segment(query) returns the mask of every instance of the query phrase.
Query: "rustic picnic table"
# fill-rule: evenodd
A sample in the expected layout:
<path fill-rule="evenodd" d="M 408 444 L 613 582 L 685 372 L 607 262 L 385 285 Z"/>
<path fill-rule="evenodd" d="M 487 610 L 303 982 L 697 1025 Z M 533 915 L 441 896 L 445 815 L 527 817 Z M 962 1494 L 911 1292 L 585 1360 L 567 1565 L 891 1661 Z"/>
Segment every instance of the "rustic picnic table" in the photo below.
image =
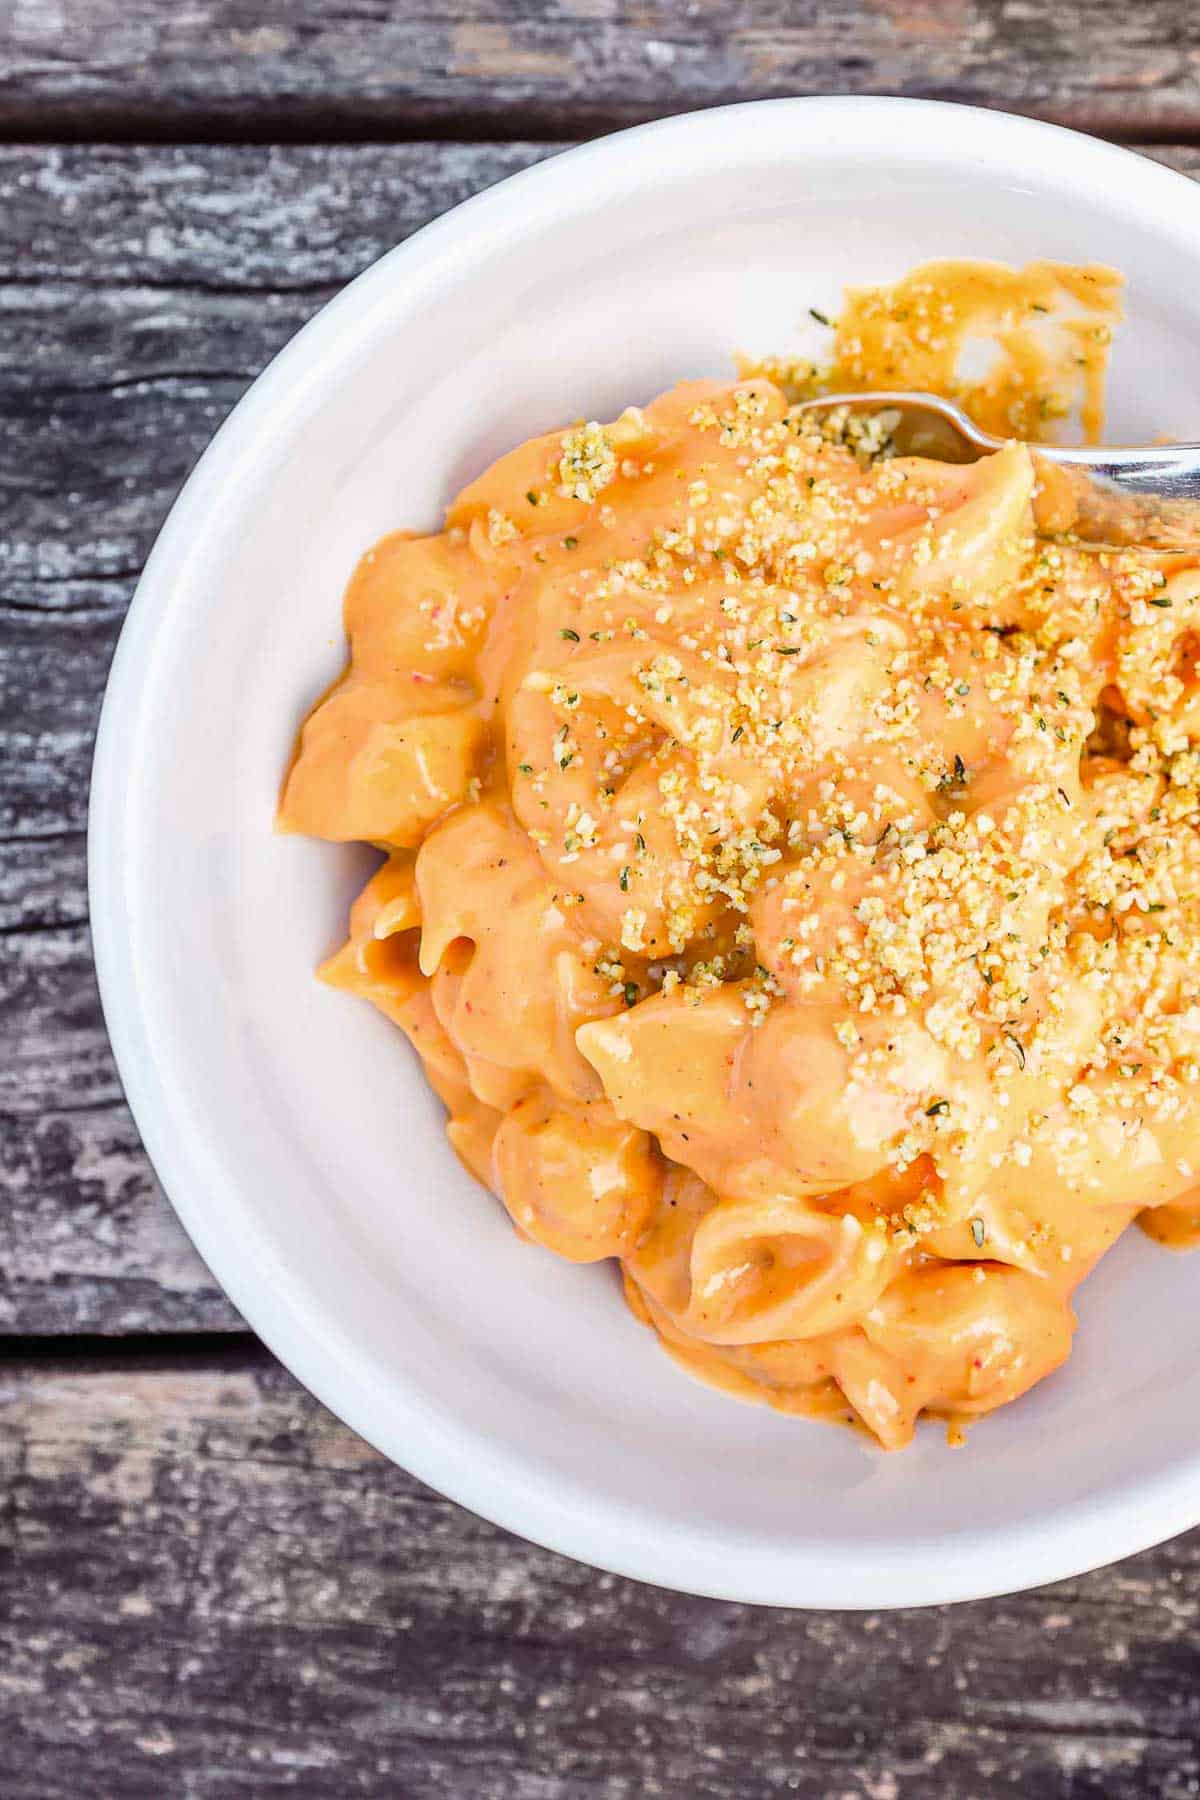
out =
<path fill-rule="evenodd" d="M 265 361 L 338 286 L 435 214 L 571 140 L 674 110 L 767 94 L 901 91 L 1005 106 L 1105 134 L 1200 175 L 1200 12 L 1182 0 L 614 0 L 186 0 L 0 0 L 0 1394 L 0 1792 L 9 1800 L 118 1796 L 369 1795 L 527 1800 L 670 1796 L 1168 1796 L 1200 1793 L 1200 1531 L 1098 1574 L 1007 1600 L 893 1614 L 788 1613 L 689 1599 L 589 1570 L 490 1527 L 385 1462 L 305 1394 L 256 1341 L 195 1256 L 162 1195 L 123 1100 L 101 1020 L 89 950 L 83 847 L 92 738 L 108 663 L 141 563 L 190 464 Z"/>

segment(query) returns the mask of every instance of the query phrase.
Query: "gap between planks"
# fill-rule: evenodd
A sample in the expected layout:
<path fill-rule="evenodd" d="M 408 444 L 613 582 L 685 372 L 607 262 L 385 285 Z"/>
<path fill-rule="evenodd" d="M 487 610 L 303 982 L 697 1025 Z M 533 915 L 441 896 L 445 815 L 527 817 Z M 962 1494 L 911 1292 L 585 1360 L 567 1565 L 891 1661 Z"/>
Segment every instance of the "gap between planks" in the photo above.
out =
<path fill-rule="evenodd" d="M 146 1332 L 111 1337 L 100 1334 L 0 1336 L 0 1376 L 17 1372 L 74 1373 L 83 1366 L 98 1374 L 136 1370 L 148 1374 L 189 1370 L 264 1369 L 278 1367 L 277 1360 L 254 1333 L 246 1331 Z"/>
<path fill-rule="evenodd" d="M 890 97 L 887 90 L 846 88 L 799 91 L 787 96 L 752 90 L 671 106 L 588 107 L 572 103 L 535 109 L 499 107 L 466 110 L 434 104 L 415 108 L 409 117 L 395 118 L 385 102 L 377 112 L 359 100 L 353 110 L 292 100 L 261 104 L 253 111 L 188 109 L 163 115 L 103 103 L 56 112 L 52 107 L 0 107 L 0 146 L 117 148 L 188 146 L 207 148 L 385 147 L 408 144 L 502 146 L 522 142 L 564 147 L 663 119 L 752 101 L 822 97 L 889 97 L 946 102 L 984 111 L 1003 111 L 1128 146 L 1200 146 L 1200 107 L 1172 109 L 1147 119 L 1116 105 L 1023 106 L 1018 97 L 935 90 Z"/>

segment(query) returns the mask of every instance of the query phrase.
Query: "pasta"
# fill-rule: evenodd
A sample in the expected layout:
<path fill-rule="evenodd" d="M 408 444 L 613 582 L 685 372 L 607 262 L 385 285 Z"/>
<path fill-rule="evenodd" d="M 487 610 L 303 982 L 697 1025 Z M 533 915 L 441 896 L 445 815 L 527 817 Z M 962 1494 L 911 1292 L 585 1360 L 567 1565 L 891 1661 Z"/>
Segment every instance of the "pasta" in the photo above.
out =
<path fill-rule="evenodd" d="M 897 455 L 803 420 L 791 407 L 803 373 L 747 364 L 737 382 L 688 382 L 608 425 L 585 424 L 522 444 L 459 494 L 437 536 L 388 536 L 362 559 L 346 597 L 349 667 L 304 725 L 280 806 L 284 829 L 375 844 L 386 857 L 352 910 L 348 943 L 322 969 L 328 982 L 373 1001 L 410 1037 L 449 1113 L 452 1144 L 527 1237 L 577 1262 L 620 1259 L 628 1302 L 686 1368 L 740 1396 L 864 1426 L 888 1449 L 905 1445 L 923 1411 L 959 1424 L 1014 1399 L 1062 1363 L 1072 1343 L 1072 1291 L 1131 1220 L 1172 1244 L 1200 1239 L 1200 564 L 1184 555 L 1088 547 L 1035 529 L 1036 461 L 1022 441 L 968 467 Z M 1073 306 L 1067 341 L 1102 344 L 1115 301 L 1111 276 L 1039 265 L 1027 282 L 976 273 L 947 316 L 960 335 L 985 303 L 1005 314 L 1008 349 L 1030 363 L 1019 313 Z M 897 291 L 853 302 L 837 348 L 863 386 L 904 372 Z M 1008 371 L 983 396 L 1028 435 L 1036 417 Z M 905 308 L 961 290 L 961 270 L 903 288 Z M 948 382 L 925 337 L 921 378 Z M 1082 398 L 1097 405 L 1090 360 Z"/>

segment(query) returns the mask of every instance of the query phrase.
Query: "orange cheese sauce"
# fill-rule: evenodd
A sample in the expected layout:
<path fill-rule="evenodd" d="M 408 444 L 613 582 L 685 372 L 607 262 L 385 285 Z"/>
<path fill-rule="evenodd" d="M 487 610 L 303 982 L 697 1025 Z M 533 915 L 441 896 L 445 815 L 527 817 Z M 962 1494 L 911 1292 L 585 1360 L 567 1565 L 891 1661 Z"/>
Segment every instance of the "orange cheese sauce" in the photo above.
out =
<path fill-rule="evenodd" d="M 1072 1341 L 1071 1292 L 1134 1218 L 1168 1242 L 1200 1236 L 1200 566 L 1185 557 L 1090 549 L 1034 530 L 1035 466 L 1021 443 L 969 467 L 857 454 L 796 416 L 781 372 L 681 386 L 614 421 L 558 431 L 517 448 L 462 492 L 434 537 L 388 536 L 359 563 L 344 603 L 351 657 L 344 677 L 306 721 L 280 806 L 283 829 L 377 845 L 385 859 L 353 909 L 348 940 L 321 973 L 381 1008 L 412 1040 L 449 1112 L 453 1146 L 529 1238 L 576 1262 L 619 1258 L 631 1307 L 695 1374 L 786 1411 L 854 1420 L 890 1449 L 906 1443 L 923 1411 L 959 1421 L 1011 1401 L 1063 1362 Z M 885 308 L 850 300 L 864 380 L 883 380 L 876 349 L 902 367 Z M 993 271 L 942 281 L 955 332 L 983 301 L 1015 306 L 1012 285 Z M 916 344 L 903 379 L 916 386 L 946 372 Z M 1089 303 L 1098 276 L 1034 277 Z"/>
<path fill-rule="evenodd" d="M 785 359 L 742 362 L 743 374 L 765 373 L 779 379 L 794 399 L 820 392 L 867 392 L 901 388 L 935 393 L 956 400 L 982 428 L 998 436 L 1043 443 L 1062 435 L 1063 423 L 1077 416 L 1087 441 L 1098 441 L 1103 426 L 1105 381 L 1114 330 L 1121 320 L 1121 276 L 1109 268 L 1036 261 L 1019 270 L 1000 263 L 947 259 L 919 266 L 894 285 L 848 289 L 837 319 L 828 321 L 832 332 L 831 355 L 819 364 Z"/>

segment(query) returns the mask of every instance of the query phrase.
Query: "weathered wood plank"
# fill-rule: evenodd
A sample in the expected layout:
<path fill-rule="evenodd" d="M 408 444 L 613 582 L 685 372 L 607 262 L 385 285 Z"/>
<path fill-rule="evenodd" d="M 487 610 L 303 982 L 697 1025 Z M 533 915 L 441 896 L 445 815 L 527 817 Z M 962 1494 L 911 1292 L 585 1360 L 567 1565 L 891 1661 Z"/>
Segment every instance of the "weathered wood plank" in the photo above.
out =
<path fill-rule="evenodd" d="M 388 247 L 463 199 L 553 151 L 552 145 L 515 142 L 338 146 L 315 144 L 255 148 L 220 146 L 4 146 L 0 154 L 0 283 L 18 277 L 26 283 L 77 281 L 104 294 L 115 286 L 194 287 L 217 297 L 309 290 L 345 281 Z"/>
<path fill-rule="evenodd" d="M 0 1113 L 9 1118 L 24 1116 L 35 1119 L 59 1105 L 73 1110 L 111 1104 L 122 1097 L 106 1037 L 92 962 L 89 933 L 85 922 L 12 934 L 5 942 L 6 955 L 0 961 L 0 1023 L 4 1052 L 0 1065 Z"/>
<path fill-rule="evenodd" d="M 18 839 L 0 844 L 0 935 L 10 936 L 22 930 L 60 929 L 81 924 L 87 917 L 86 850 L 82 832 L 56 837 Z"/>
<path fill-rule="evenodd" d="M 243 1323 L 193 1249 L 158 1186 L 125 1103 L 115 1100 L 107 1104 L 0 1116 L 0 1337 L 141 1334 L 149 1327 L 158 1332 L 238 1331 Z"/>
<path fill-rule="evenodd" d="M 663 113 L 736 99 L 810 92 L 865 91 L 929 95 L 1011 106 L 1123 134 L 1185 135 L 1200 123 L 1195 54 L 1200 39 L 1195 11 L 1181 0 L 1145 0 L 1124 8 L 1102 0 L 1063 0 L 1051 9 L 1018 0 L 720 0 L 699 7 L 684 0 L 543 0 L 533 7 L 510 0 L 430 0 L 420 9 L 391 0 L 282 0 L 265 16 L 240 0 L 198 0 L 182 9 L 165 0 L 95 0 L 90 6 L 11 5 L 4 14 L 0 125 L 12 135 L 244 134 L 248 136 L 512 135 L 515 130 L 570 137 Z"/>
<path fill-rule="evenodd" d="M 800 1614 L 694 1600 L 599 1574 L 514 1539 L 433 1494 L 371 1452 L 264 1358 L 186 1364 L 0 1367 L 0 1451 L 9 1549 L 6 1604 L 0 1611 L 0 1787 L 8 1800 L 75 1800 L 81 1792 L 133 1796 L 303 1793 L 310 1800 L 400 1793 L 410 1800 L 615 1800 L 636 1795 L 743 1800 L 779 1795 L 1004 1800 L 1023 1793 L 1083 1800 L 1184 1800 L 1200 1778 L 1200 1697 L 1194 1679 L 1200 1533 L 1110 1571 L 1030 1595 L 964 1607 L 879 1615 Z"/>
<path fill-rule="evenodd" d="M 0 149 L 0 466 L 0 596 L 25 605 L 58 603 L 56 584 L 126 579 L 135 573 L 175 491 L 219 421 L 268 359 L 333 291 L 384 250 L 465 197 L 546 152 L 536 146 L 407 146 L 368 151 L 304 148 L 287 150 Z M 75 606 L 106 598 L 70 591 L 66 603 Z M 30 582 L 46 584 L 46 594 L 34 596 Z"/>
<path fill-rule="evenodd" d="M 0 1332 L 37 1334 L 235 1328 L 239 1322 L 186 1246 L 158 1191 L 123 1107 L 96 996 L 85 923 L 83 844 L 92 734 L 108 660 L 138 569 L 177 486 L 221 417 L 265 360 L 339 282 L 440 210 L 546 151 L 527 144 L 377 147 L 86 149 L 0 148 L 0 683 L 0 1267 Z M 1200 151 L 1156 151 L 1182 168 L 1200 170 Z"/>
<path fill-rule="evenodd" d="M 80 831 L 85 825 L 92 750 L 103 687 L 124 612 L 117 608 L 59 611 L 49 629 L 45 614 L 0 606 L 0 835 L 20 836 L 31 828 L 43 833 Z M 0 865 L 7 861 L 0 846 Z"/>
<path fill-rule="evenodd" d="M 86 876 L 82 835 L 60 838 L 31 837 L 0 845 L 0 1044 L 0 1336 L 238 1330 L 242 1322 L 195 1253 L 160 1190 L 123 1099 L 103 1024 L 86 927 Z"/>
<path fill-rule="evenodd" d="M 102 1018 L 87 930 L 83 841 L 76 835 L 62 839 L 33 837 L 0 846 L 0 922 L 15 914 L 0 959 L 0 1336 L 239 1330 L 242 1321 L 199 1259 L 162 1194 L 121 1094 Z M 41 911 L 32 930 L 26 917 L 41 895 Z"/>
<path fill-rule="evenodd" d="M 196 1254 L 160 1190 L 121 1093 L 102 1019 L 85 923 L 65 923 L 6 935 L 0 967 L 0 1217 L 0 1336 L 238 1330 L 242 1322 Z M 6 879 L 0 889 L 5 905 L 27 906 L 30 896 L 49 889 L 52 909 L 84 906 L 82 847 L 77 841 L 33 838 L 5 848 Z"/>

